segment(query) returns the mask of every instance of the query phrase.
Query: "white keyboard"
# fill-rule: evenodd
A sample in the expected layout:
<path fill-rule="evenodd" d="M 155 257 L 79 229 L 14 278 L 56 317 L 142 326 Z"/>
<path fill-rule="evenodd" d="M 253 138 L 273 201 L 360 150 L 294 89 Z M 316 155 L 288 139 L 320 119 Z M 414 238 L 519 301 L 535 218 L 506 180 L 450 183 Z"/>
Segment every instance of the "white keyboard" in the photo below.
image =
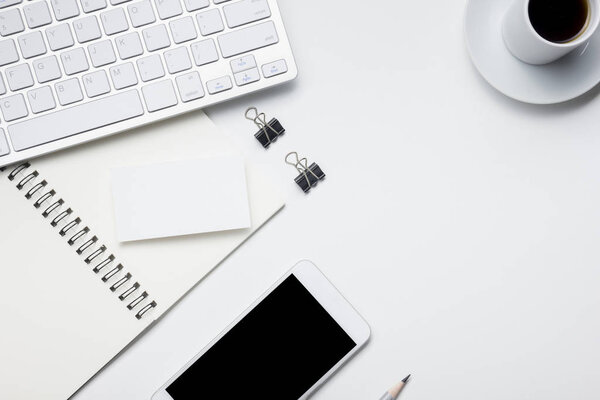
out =
<path fill-rule="evenodd" d="M 294 79 L 297 71 L 276 0 L 16 0 L 0 0 L 0 167 L 210 105 Z"/>

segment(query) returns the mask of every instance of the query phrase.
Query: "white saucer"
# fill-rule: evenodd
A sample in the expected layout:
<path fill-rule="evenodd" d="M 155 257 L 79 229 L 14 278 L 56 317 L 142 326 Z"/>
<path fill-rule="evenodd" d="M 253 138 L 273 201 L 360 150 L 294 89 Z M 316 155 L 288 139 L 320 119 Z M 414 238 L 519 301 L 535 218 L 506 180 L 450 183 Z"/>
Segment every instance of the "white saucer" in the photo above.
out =
<path fill-rule="evenodd" d="M 589 42 L 561 59 L 547 65 L 535 66 L 524 63 L 513 56 L 504 45 L 501 30 L 501 22 L 505 12 L 513 0 L 469 0 L 466 8 L 464 28 L 468 50 L 474 64 L 484 78 L 495 88 L 507 96 L 523 102 L 537 104 L 551 104 L 567 101 L 586 93 L 600 82 L 600 36 L 597 31 Z"/>

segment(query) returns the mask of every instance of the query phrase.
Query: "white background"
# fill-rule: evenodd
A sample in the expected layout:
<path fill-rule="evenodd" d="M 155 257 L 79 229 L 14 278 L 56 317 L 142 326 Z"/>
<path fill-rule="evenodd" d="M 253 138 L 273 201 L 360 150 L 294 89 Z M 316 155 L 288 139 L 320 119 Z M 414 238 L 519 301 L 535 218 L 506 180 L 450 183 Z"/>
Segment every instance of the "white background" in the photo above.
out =
<path fill-rule="evenodd" d="M 378 399 L 389 386 L 411 372 L 414 378 L 401 397 L 408 400 L 457 399 L 597 399 L 600 393 L 600 246 L 600 111 L 598 89 L 569 104 L 543 107 L 526 105 L 505 98 L 486 84 L 469 62 L 462 31 L 464 1 L 279 1 L 300 70 L 297 82 L 209 109 L 207 114 L 244 149 L 246 156 L 271 171 L 288 197 L 287 207 L 209 276 L 149 332 L 131 346 L 78 393 L 74 399 L 146 399 L 300 258 L 312 259 L 373 326 L 372 341 L 316 394 L 313 399 Z M 243 112 L 251 104 L 281 120 L 288 134 L 266 152 L 253 139 L 254 126 L 243 118 Z M 295 170 L 282 162 L 286 152 L 295 150 L 320 164 L 329 177 L 306 197 L 294 184 Z M 223 398 L 245 398 L 234 382 L 223 390 Z"/>

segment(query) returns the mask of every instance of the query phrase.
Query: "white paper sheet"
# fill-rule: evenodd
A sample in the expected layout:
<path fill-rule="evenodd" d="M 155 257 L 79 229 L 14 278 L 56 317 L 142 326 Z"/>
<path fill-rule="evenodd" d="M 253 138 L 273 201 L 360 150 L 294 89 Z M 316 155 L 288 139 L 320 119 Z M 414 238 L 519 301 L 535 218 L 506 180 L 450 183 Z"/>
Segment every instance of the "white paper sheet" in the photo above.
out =
<path fill-rule="evenodd" d="M 112 187 L 118 240 L 123 242 L 247 228 L 251 226 L 244 162 L 240 156 L 224 156 L 112 169 L 111 173 Z"/>

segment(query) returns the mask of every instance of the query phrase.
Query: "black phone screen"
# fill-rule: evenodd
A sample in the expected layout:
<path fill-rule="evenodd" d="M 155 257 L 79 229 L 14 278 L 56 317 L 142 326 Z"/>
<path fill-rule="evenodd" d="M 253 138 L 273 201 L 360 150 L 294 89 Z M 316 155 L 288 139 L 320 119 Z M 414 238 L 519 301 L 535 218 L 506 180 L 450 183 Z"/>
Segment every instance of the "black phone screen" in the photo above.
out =
<path fill-rule="evenodd" d="M 235 398 L 296 400 L 305 393 L 325 374 L 352 350 L 357 345 L 294 275 L 290 275 L 246 316 L 173 382 L 165 389 L 174 400 Z"/>

